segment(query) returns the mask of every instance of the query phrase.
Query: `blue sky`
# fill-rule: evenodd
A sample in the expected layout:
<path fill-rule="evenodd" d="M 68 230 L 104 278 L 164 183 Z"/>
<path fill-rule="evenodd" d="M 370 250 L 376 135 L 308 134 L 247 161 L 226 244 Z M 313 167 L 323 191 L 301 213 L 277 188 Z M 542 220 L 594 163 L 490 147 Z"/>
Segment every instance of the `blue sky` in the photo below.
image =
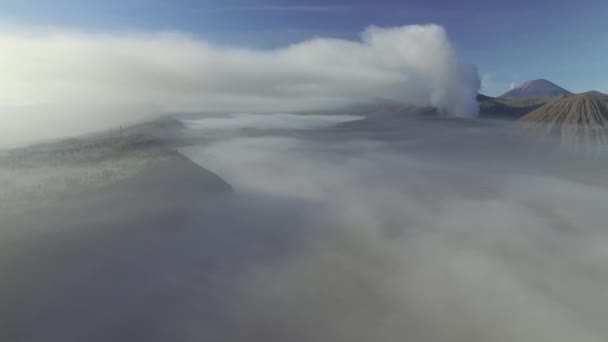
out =
<path fill-rule="evenodd" d="M 487 1 L 461 0 L 380 0 L 372 1 L 320 0 L 298 1 L 276 0 L 172 0 L 81 0 L 0 0 L 0 18 L 6 22 L 19 25 L 44 26 L 48 25 L 97 31 L 144 31 L 179 30 L 217 43 L 258 48 L 272 48 L 318 36 L 354 38 L 368 25 L 391 26 L 411 24 L 439 23 L 445 27 L 467 61 L 478 66 L 483 79 L 484 93 L 494 96 L 506 91 L 511 84 L 537 78 L 546 78 L 574 92 L 580 92 L 595 89 L 608 93 L 608 1 L 602 0 L 563 1 L 533 0 Z"/>

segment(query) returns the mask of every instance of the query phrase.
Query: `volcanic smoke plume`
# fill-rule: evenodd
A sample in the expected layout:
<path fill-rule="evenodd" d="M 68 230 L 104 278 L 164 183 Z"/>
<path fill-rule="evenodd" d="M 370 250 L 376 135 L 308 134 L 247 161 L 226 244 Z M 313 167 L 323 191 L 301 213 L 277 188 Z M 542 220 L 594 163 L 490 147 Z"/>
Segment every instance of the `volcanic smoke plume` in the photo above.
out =
<path fill-rule="evenodd" d="M 0 70 L 3 80 L 0 86 L 1 145 L 21 143 L 68 134 L 72 135 L 168 112 L 283 112 L 297 110 L 320 109 L 384 98 L 416 105 L 435 105 L 443 114 L 455 116 L 473 116 L 477 114 L 476 96 L 479 82 L 475 68 L 462 62 L 442 27 L 435 25 L 387 28 L 370 27 L 363 32 L 358 40 L 317 38 L 273 50 L 257 50 L 213 45 L 177 32 L 166 32 L 153 34 L 117 33 L 110 34 L 55 30 L 50 31 L 13 29 L 0 31 Z"/>

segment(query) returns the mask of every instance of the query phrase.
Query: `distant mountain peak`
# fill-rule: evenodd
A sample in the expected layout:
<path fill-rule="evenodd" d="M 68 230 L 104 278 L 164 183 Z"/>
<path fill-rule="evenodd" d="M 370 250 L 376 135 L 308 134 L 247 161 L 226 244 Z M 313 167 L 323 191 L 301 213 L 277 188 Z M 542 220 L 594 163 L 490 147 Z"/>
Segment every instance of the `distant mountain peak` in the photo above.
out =
<path fill-rule="evenodd" d="M 573 94 L 565 89 L 560 87 L 553 83 L 545 79 L 536 79 L 524 83 L 512 89 L 506 93 L 500 96 L 500 98 L 527 98 L 550 97 L 554 97 L 562 95 Z"/>

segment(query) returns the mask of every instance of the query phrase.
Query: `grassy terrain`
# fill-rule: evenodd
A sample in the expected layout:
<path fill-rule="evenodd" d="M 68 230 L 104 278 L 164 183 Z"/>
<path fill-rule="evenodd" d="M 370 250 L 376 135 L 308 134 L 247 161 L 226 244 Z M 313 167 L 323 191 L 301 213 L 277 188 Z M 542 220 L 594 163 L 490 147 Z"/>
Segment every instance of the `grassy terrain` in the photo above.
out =
<path fill-rule="evenodd" d="M 518 119 L 539 108 L 553 99 L 554 98 L 533 98 L 513 99 L 493 98 L 480 94 L 477 98 L 480 104 L 480 117 L 485 118 L 510 119 Z"/>

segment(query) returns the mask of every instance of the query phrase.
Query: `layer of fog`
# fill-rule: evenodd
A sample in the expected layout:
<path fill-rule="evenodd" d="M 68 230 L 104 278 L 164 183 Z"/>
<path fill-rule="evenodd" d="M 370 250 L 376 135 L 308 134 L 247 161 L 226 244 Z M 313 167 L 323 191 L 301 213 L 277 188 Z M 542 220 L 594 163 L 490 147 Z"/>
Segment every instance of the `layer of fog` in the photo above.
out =
<path fill-rule="evenodd" d="M 210 327 L 203 320 L 186 323 L 190 337 L 282 341 L 517 341 L 604 341 L 608 336 L 606 325 L 608 284 L 606 214 L 608 188 L 574 182 L 557 175 L 578 173 L 567 161 L 539 152 L 530 156 L 524 146 L 518 144 L 519 132 L 501 126 L 469 126 L 458 123 L 412 120 L 396 139 L 381 132 L 363 132 L 344 129 L 325 134 L 296 135 L 286 134 L 250 137 L 238 136 L 220 140 L 209 146 L 183 149 L 189 157 L 219 174 L 234 186 L 237 194 L 246 194 L 250 198 L 275 198 L 277 211 L 261 210 L 256 215 L 276 216 L 280 212 L 303 212 L 306 218 L 270 220 L 276 233 L 308 227 L 308 236 L 292 254 L 251 270 L 238 281 L 239 292 L 232 296 L 228 324 Z M 486 154 L 473 153 L 468 146 L 475 146 Z M 286 211 L 288 203 L 301 203 Z"/>
<path fill-rule="evenodd" d="M 64 30 L 46 30 L 5 28 L 0 31 L 0 71 L 2 78 L 0 85 L 0 146 L 28 143 L 32 141 L 96 130 L 165 113 L 186 112 L 284 112 L 335 107 L 382 98 L 420 105 L 433 105 L 450 116 L 474 116 L 477 112 L 476 94 L 480 84 L 474 67 L 463 63 L 443 28 L 435 25 L 386 28 L 370 27 L 363 32 L 358 40 L 317 38 L 272 50 L 257 50 L 213 45 L 181 33 L 95 33 Z"/>
<path fill-rule="evenodd" d="M 207 199 L 194 209 L 173 207 L 181 192 L 157 182 L 162 194 L 137 196 L 130 187 L 113 187 L 111 194 L 100 190 L 101 202 L 89 192 L 64 203 L 57 197 L 55 212 L 50 208 L 4 222 L 18 222 L 14 227 L 2 225 L 0 271 L 4 281 L 0 289 L 2 329 L 0 339 L 31 341 L 216 341 L 480 341 L 604 341 L 608 335 L 606 326 L 608 277 L 605 224 L 608 189 L 599 183 L 603 174 L 581 160 L 576 162 L 505 124 L 470 120 L 385 118 L 385 125 L 366 126 L 360 121 L 327 128 L 328 117 L 279 115 L 279 125 L 269 117 L 242 114 L 203 119 L 189 118 L 190 135 L 212 136 L 200 145 L 181 149 L 188 156 L 232 184 L 234 192 Z M 39 168 L 35 174 L 10 174 L 22 180 L 14 185 L 18 188 L 51 169 Z M 89 174 L 100 169 L 63 170 Z M 175 164 L 175 174 L 163 173 L 162 177 L 180 177 Z M 583 179 L 587 185 L 569 179 Z"/>
<path fill-rule="evenodd" d="M 190 129 L 202 131 L 201 134 L 217 132 L 236 131 L 247 129 L 290 129 L 294 130 L 299 129 L 308 129 L 329 128 L 339 123 L 363 119 L 363 116 L 347 115 L 319 115 L 309 114 L 305 115 L 287 114 L 249 114 L 241 113 L 239 114 L 223 114 L 212 116 L 207 114 L 202 118 L 185 119 L 181 121 Z"/>

